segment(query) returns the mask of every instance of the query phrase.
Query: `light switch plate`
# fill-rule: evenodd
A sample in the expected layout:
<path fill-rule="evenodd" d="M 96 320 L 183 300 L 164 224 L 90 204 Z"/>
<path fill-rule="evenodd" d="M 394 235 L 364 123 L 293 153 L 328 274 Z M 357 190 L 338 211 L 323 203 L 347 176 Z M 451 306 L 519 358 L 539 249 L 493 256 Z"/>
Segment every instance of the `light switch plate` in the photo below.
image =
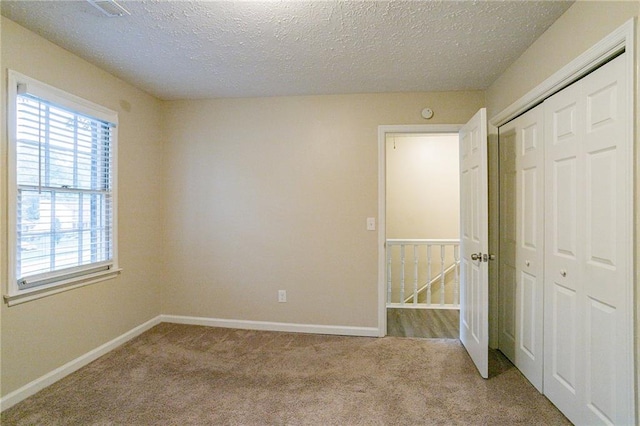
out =
<path fill-rule="evenodd" d="M 370 217 L 368 218 L 367 219 L 367 230 L 371 231 L 375 231 L 376 229 L 376 223 L 375 218 L 371 217 Z"/>

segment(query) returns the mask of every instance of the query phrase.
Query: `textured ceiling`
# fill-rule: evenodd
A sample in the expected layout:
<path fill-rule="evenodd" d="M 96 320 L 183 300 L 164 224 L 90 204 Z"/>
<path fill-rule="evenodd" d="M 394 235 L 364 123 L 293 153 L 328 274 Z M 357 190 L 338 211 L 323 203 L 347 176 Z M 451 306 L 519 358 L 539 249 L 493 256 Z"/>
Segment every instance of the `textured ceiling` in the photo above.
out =
<path fill-rule="evenodd" d="M 130 83 L 163 99 L 266 96 L 411 91 L 433 91 L 485 89 L 540 35 L 572 4 L 564 1 L 293 1 L 120 1 L 132 14 L 118 18 L 107 18 L 85 1 L 4 1 L 0 3 L 3 15 Z"/>

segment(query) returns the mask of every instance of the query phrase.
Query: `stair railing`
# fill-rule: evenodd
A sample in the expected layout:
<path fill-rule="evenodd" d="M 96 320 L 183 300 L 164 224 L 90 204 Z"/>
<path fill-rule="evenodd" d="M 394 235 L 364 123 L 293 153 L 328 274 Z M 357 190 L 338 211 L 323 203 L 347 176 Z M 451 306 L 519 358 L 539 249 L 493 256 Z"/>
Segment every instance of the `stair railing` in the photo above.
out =
<path fill-rule="evenodd" d="M 460 274 L 459 239 L 388 239 L 386 243 L 387 259 L 387 307 L 414 308 L 436 308 L 455 309 L 459 308 L 459 280 Z M 437 301 L 432 300 L 434 286 L 438 287 Z M 433 251 L 439 254 L 439 259 L 434 260 Z M 434 269 L 438 273 L 433 275 Z"/>
<path fill-rule="evenodd" d="M 439 273 L 430 281 L 426 283 L 418 289 L 418 297 L 423 293 L 429 290 L 430 287 L 436 283 L 440 282 L 442 285 L 442 280 L 446 280 L 446 277 L 450 274 L 457 271 L 458 266 L 459 262 L 451 264 L 447 267 L 443 274 Z M 404 303 L 410 303 L 414 298 L 414 294 L 410 294 L 404 301 Z M 444 292 L 442 295 L 444 296 Z"/>

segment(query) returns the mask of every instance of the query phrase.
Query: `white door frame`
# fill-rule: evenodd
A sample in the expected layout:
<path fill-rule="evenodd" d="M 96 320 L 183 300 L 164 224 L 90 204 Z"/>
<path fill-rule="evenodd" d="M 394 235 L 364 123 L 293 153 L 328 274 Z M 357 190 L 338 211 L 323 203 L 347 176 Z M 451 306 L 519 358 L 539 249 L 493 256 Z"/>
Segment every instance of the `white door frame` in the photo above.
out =
<path fill-rule="evenodd" d="M 418 134 L 441 133 L 449 133 L 457 135 L 463 125 L 382 125 L 378 127 L 378 337 L 384 337 L 387 333 L 386 308 L 386 249 L 385 245 L 386 239 L 386 135 L 390 133 Z"/>

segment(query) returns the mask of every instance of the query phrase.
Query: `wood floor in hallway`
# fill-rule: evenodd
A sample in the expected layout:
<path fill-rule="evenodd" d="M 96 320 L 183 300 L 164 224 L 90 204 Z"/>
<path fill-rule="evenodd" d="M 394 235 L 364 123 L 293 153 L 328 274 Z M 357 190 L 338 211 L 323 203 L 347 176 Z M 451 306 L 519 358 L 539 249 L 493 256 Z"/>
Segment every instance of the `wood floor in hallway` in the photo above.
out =
<path fill-rule="evenodd" d="M 459 310 L 455 309 L 421 309 L 391 308 L 387 310 L 387 335 L 399 337 L 438 338 L 446 338 L 457 339 L 459 336 Z"/>

